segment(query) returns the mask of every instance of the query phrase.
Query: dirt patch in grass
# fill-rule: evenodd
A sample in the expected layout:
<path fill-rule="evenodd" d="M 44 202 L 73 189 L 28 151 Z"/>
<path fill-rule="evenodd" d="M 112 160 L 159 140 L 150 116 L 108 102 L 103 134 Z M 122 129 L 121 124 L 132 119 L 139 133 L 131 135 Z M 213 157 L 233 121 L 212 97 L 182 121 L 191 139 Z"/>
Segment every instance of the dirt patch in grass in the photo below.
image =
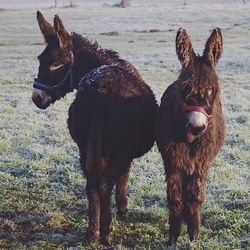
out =
<path fill-rule="evenodd" d="M 110 31 L 112 32 L 106 32 L 100 33 L 100 35 L 111 36 L 119 36 L 120 35 L 119 32 L 115 31 Z"/>

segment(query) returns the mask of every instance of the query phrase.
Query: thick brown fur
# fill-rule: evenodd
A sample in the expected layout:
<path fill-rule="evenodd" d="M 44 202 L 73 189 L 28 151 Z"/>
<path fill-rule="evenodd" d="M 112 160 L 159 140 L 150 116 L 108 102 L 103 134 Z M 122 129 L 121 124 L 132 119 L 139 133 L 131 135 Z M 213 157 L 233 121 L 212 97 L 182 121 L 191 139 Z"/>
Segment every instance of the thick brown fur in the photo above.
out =
<path fill-rule="evenodd" d="M 68 127 L 72 137 L 79 147 L 81 166 L 87 179 L 86 187 L 89 204 L 89 224 L 87 232 L 87 241 L 95 241 L 100 239 L 103 244 L 109 245 L 110 224 L 112 219 L 110 206 L 113 187 L 116 185 L 116 200 L 119 216 L 127 213 L 127 184 L 130 167 L 132 160 L 143 155 L 150 150 L 154 142 L 153 128 L 157 109 L 157 104 L 153 93 L 140 76 L 135 67 L 125 60 L 121 59 L 115 51 L 100 48 L 97 43 L 93 43 L 77 34 L 68 35 L 59 17 L 55 15 L 54 26 L 54 33 L 51 37 L 51 28 L 47 27 L 48 24 L 39 11 L 38 16 L 39 26 L 48 28 L 41 30 L 47 43 L 47 47 L 39 57 L 40 64 L 38 77 L 53 86 L 53 82 L 63 78 L 70 61 L 70 55 L 73 51 L 74 59 L 73 74 L 74 86 L 77 90 L 76 97 L 69 110 Z M 37 89 L 32 98 L 38 107 L 45 108 L 51 103 L 42 103 L 42 97 L 47 94 Z M 59 69 L 51 72 L 50 68 L 55 62 Z M 61 97 L 67 93 L 66 88 Z M 50 30 L 50 34 L 46 34 L 46 30 Z M 50 100 L 48 96 L 46 100 Z"/>
<path fill-rule="evenodd" d="M 176 49 L 178 57 L 181 62 L 182 66 L 178 80 L 169 86 L 162 97 L 156 120 L 155 132 L 157 144 L 163 159 L 166 173 L 168 206 L 170 211 L 169 220 L 170 227 L 168 244 L 171 245 L 175 244 L 180 232 L 182 222 L 186 222 L 189 236 L 191 241 L 198 238 L 201 219 L 201 210 L 204 199 L 204 191 L 209 165 L 219 151 L 223 143 L 225 130 L 220 97 L 220 89 L 217 75 L 214 68 L 222 52 L 222 37 L 220 29 L 215 28 L 207 42 L 203 56 L 197 56 L 193 51 L 191 42 L 185 30 L 180 28 L 177 34 L 176 41 Z M 202 106 L 212 115 L 211 121 L 208 125 L 207 129 L 194 139 L 192 143 L 186 143 L 186 127 L 187 113 L 182 110 L 185 104 L 191 105 Z"/>

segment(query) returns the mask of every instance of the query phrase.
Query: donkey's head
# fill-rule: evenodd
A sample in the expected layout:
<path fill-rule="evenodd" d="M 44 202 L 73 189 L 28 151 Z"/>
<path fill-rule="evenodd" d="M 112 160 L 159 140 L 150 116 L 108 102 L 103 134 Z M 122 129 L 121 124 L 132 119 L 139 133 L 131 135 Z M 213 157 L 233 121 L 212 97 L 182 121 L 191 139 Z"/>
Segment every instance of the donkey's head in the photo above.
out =
<path fill-rule="evenodd" d="M 221 56 L 223 44 L 221 30 L 217 28 L 213 30 L 207 42 L 202 56 L 196 55 L 194 51 L 189 37 L 185 29 L 180 28 L 177 33 L 176 40 L 176 51 L 179 59 L 182 65 L 182 69 L 178 80 L 179 82 L 178 88 L 182 105 L 183 103 L 183 111 L 185 124 L 186 140 L 188 143 L 192 143 L 194 139 L 204 133 L 213 119 L 213 113 L 215 106 L 215 102 L 219 95 L 220 90 L 217 75 L 215 69 L 216 64 Z"/>
<path fill-rule="evenodd" d="M 72 41 L 67 31 L 66 31 L 60 18 L 56 15 L 54 19 L 54 27 L 49 23 L 45 19 L 42 14 L 38 10 L 37 14 L 37 18 L 40 29 L 44 37 L 46 44 L 46 48 L 38 57 L 40 65 L 39 66 L 38 75 L 34 82 L 34 88 L 32 96 L 32 99 L 36 106 L 42 109 L 46 108 L 52 103 L 59 99 L 67 93 L 73 90 L 72 68 L 74 63 L 74 59 L 72 49 Z"/>

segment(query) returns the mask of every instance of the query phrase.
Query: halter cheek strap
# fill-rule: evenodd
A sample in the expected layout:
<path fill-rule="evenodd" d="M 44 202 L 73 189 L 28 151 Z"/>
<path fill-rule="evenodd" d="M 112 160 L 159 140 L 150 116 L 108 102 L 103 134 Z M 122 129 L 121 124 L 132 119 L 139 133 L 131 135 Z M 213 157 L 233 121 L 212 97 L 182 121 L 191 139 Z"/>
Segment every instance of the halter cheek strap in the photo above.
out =
<path fill-rule="evenodd" d="M 42 81 L 41 79 L 37 78 L 34 79 L 34 83 L 33 86 L 34 88 L 46 91 L 52 98 L 53 103 L 55 101 L 61 97 L 63 93 L 63 88 L 67 89 L 68 92 L 72 92 L 74 89 L 73 74 L 74 56 L 72 50 L 70 53 L 71 60 L 70 65 L 68 70 L 62 79 L 62 80 L 55 84 L 51 85 Z"/>
<path fill-rule="evenodd" d="M 186 111 L 194 111 L 199 112 L 203 114 L 207 117 L 207 118 L 210 123 L 212 118 L 212 114 L 210 115 L 208 114 L 204 108 L 205 107 L 199 106 L 188 105 L 184 104 L 184 111 L 183 109 L 184 113 Z"/>

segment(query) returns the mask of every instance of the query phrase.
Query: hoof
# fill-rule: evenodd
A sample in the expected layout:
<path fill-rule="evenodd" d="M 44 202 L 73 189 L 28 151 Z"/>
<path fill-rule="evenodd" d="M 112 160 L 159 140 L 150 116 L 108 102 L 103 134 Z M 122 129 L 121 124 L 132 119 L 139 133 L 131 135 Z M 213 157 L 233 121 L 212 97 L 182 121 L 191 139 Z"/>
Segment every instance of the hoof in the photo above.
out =
<path fill-rule="evenodd" d="M 90 230 L 87 230 L 86 237 L 85 237 L 87 242 L 90 243 L 95 243 L 99 241 L 100 235 L 99 237 L 99 233 L 98 231 L 96 232 L 97 231 L 94 232 Z"/>
<path fill-rule="evenodd" d="M 176 248 L 176 247 L 172 245 L 173 246 L 167 246 L 167 250 L 175 250 Z"/>
<path fill-rule="evenodd" d="M 191 242 L 198 240 L 199 236 L 199 233 L 195 232 L 189 235 L 190 241 Z"/>
<path fill-rule="evenodd" d="M 175 250 L 176 246 L 175 248 L 175 244 L 171 244 L 171 243 L 169 240 L 167 243 L 167 250 Z"/>
<path fill-rule="evenodd" d="M 175 249 L 176 241 L 176 239 L 172 238 L 173 239 L 169 239 L 168 243 L 167 241 L 167 247 L 169 248 L 166 248 L 170 250 Z"/>

